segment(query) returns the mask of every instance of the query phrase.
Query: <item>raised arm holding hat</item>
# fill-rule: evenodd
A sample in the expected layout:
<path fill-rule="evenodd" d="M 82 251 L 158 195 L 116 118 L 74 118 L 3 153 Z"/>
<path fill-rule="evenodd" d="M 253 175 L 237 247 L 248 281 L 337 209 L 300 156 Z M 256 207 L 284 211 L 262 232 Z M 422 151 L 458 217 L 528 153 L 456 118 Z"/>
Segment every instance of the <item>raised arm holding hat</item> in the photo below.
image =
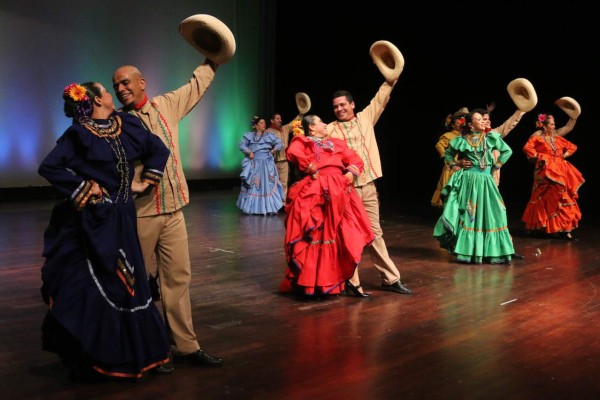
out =
<path fill-rule="evenodd" d="M 381 161 L 374 128 L 389 101 L 391 92 L 395 85 L 402 68 L 398 68 L 400 63 L 404 66 L 404 59 L 398 56 L 399 51 L 394 50 L 395 57 L 392 57 L 394 64 L 386 63 L 380 64 L 378 60 L 388 60 L 387 51 L 393 49 L 387 42 L 382 45 L 382 52 L 371 52 L 371 56 L 386 79 L 370 102 L 369 105 L 355 115 L 355 104 L 351 93 L 344 90 L 336 91 L 333 95 L 333 110 L 337 120 L 327 125 L 327 132 L 331 137 L 345 140 L 351 150 L 356 151 L 364 162 L 364 171 L 354 179 L 354 186 L 367 210 L 372 229 L 376 237 L 371 246 L 367 247 L 375 267 L 380 273 L 382 282 L 381 289 L 402 294 L 409 294 L 413 292 L 402 284 L 400 278 L 400 272 L 390 257 L 387 250 L 379 220 L 379 200 L 375 180 L 382 176 Z M 348 288 L 360 288 L 360 282 L 357 268 L 354 275 L 349 281 Z M 355 295 L 360 295 L 361 290 L 349 292 Z M 379 45 L 374 48 L 379 49 Z"/>
<path fill-rule="evenodd" d="M 532 110 L 537 105 L 537 95 L 533 86 L 526 78 L 518 78 L 511 81 L 507 86 L 507 90 L 517 109 L 504 123 L 494 128 L 491 127 L 490 113 L 495 107 L 495 103 L 483 117 L 487 132 L 492 131 L 499 133 L 504 138 L 510 133 L 520 121 L 523 115 L 527 112 Z"/>
<path fill-rule="evenodd" d="M 482 116 L 488 132 L 493 131 L 499 133 L 504 138 L 513 130 L 520 121 L 523 115 L 536 107 L 538 101 L 536 92 L 530 81 L 524 78 L 516 78 L 507 84 L 507 90 L 517 109 L 504 123 L 494 128 L 491 127 L 490 110 Z M 492 172 L 495 183 L 499 187 L 500 179 L 500 169 L 494 169 Z M 493 152 L 494 159 L 497 160 L 499 153 L 496 149 Z"/>
<path fill-rule="evenodd" d="M 296 105 L 298 110 L 299 116 L 303 116 L 308 113 L 308 112 L 311 108 L 311 102 L 310 98 L 307 93 L 302 92 L 298 92 L 295 96 Z"/>
<path fill-rule="evenodd" d="M 398 79 L 404 67 L 405 62 L 402 54 L 394 44 L 388 41 L 380 40 L 372 44 L 369 52 L 372 59 L 375 64 L 386 80 L 387 82 L 392 83 Z"/>
<path fill-rule="evenodd" d="M 171 152 L 160 187 L 138 194 L 136 201 L 139 235 L 145 262 L 148 269 L 155 264 L 158 273 L 163 314 L 169 331 L 174 360 L 204 366 L 221 366 L 222 360 L 203 351 L 198 342 L 193 326 L 189 285 L 192 278 L 185 217 L 182 209 L 189 203 L 189 190 L 182 165 L 179 138 L 179 123 L 199 102 L 212 82 L 219 64 L 228 62 L 236 50 L 233 35 L 223 23 L 211 16 L 198 15 L 185 19 L 179 26 L 181 35 L 206 57 L 205 61 L 194 70 L 191 79 L 184 85 L 170 92 L 151 98 L 146 95 L 146 80 L 138 68 L 128 65 L 116 69 L 113 75 L 113 88 L 124 110 L 137 116 L 146 128 L 160 137 Z M 172 365 L 158 367 L 156 372 L 168 373 L 173 370 Z"/>
<path fill-rule="evenodd" d="M 282 141 L 283 145 L 282 149 L 275 152 L 274 156 L 279 178 L 284 190 L 284 202 L 287 195 L 288 184 L 289 180 L 289 162 L 286 156 L 286 150 L 290 142 L 290 138 L 292 130 L 292 123 L 296 120 L 301 120 L 304 115 L 311 109 L 311 102 L 309 97 L 306 93 L 300 92 L 295 94 L 295 97 L 298 113 L 293 120 L 284 125 L 283 123 L 282 114 L 275 112 L 270 119 L 270 125 L 265 132 L 270 132 L 276 135 Z"/>
<path fill-rule="evenodd" d="M 562 97 L 555 101 L 555 103 L 569 118 L 566 125 L 556 130 L 556 135 L 561 137 L 566 135 L 574 129 L 577 119 L 581 113 L 581 108 L 579 104 L 576 100 L 571 97 Z"/>
<path fill-rule="evenodd" d="M 213 16 L 205 14 L 197 14 L 184 19 L 179 26 L 179 31 L 181 35 L 187 42 L 213 62 L 217 64 L 223 64 L 227 63 L 233 58 L 236 48 L 236 42 L 233 34 L 225 24 Z"/>

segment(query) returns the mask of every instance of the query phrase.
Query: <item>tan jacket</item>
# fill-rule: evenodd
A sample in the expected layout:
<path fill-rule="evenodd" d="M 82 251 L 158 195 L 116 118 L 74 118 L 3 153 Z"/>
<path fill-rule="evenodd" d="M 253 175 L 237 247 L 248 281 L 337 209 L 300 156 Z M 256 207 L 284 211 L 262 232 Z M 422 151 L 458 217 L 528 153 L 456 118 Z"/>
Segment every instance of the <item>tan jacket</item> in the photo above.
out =
<path fill-rule="evenodd" d="M 179 138 L 179 123 L 198 103 L 208 88 L 214 77 L 215 73 L 209 64 L 202 64 L 195 69 L 192 77 L 188 83 L 175 90 L 148 100 L 139 110 L 129 111 L 138 116 L 147 129 L 159 136 L 171 152 L 165 168 L 163 178 L 159 186 L 136 196 L 136 205 L 138 217 L 157 215 L 177 211 L 189 203 L 189 190 L 182 166 Z M 141 166 L 136 166 L 136 180 L 139 175 Z"/>
<path fill-rule="evenodd" d="M 265 130 L 265 132 L 270 132 L 282 140 L 283 145 L 282 149 L 274 153 L 274 159 L 276 162 L 281 161 L 287 161 L 286 152 L 285 152 L 289 144 L 290 136 L 292 129 L 292 122 L 297 119 L 302 119 L 303 114 L 298 114 L 294 119 L 287 124 L 282 125 L 280 132 L 276 129 L 271 127 Z"/>
<path fill-rule="evenodd" d="M 354 186 L 360 187 L 382 176 L 382 172 L 381 161 L 375 134 L 374 127 L 389 101 L 393 86 L 385 81 L 367 107 L 356 114 L 355 118 L 349 121 L 344 122 L 336 121 L 332 122 L 327 125 L 327 132 L 331 137 L 345 140 L 349 147 L 358 153 L 364 163 L 364 172 L 354 181 Z"/>
<path fill-rule="evenodd" d="M 497 127 L 490 130 L 498 133 L 501 134 L 502 138 L 506 137 L 515 127 L 520 121 L 525 112 L 521 111 L 517 109 L 513 115 L 506 120 L 503 124 Z"/>

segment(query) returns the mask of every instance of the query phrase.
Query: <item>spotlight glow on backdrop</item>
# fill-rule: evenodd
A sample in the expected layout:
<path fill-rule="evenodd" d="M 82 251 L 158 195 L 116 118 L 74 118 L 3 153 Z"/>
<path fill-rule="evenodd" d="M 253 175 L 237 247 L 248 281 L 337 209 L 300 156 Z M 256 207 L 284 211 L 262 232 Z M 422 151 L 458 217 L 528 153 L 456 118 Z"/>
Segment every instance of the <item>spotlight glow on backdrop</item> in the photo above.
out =
<path fill-rule="evenodd" d="M 152 97 L 180 87 L 190 79 L 196 66 L 204 61 L 204 56 L 187 43 L 178 33 L 178 23 L 192 14 L 209 14 L 219 18 L 231 29 L 236 39 L 236 54 L 230 62 L 219 67 L 211 86 L 201 101 L 180 124 L 182 160 L 188 180 L 238 177 L 242 155 L 237 146 L 242 134 L 249 129 L 248 120 L 265 108 L 266 87 L 260 86 L 270 78 L 263 67 L 273 56 L 266 53 L 260 24 L 265 23 L 264 8 L 270 1 L 251 0 L 245 1 L 212 0 L 203 2 L 184 0 L 171 1 L 149 0 L 142 3 L 126 0 L 106 0 L 101 4 L 69 0 L 57 2 L 35 0 L 23 2 L 1 2 L 0 7 L 0 82 L 0 188 L 41 186 L 49 184 L 37 174 L 38 165 L 71 122 L 63 113 L 62 89 L 72 82 L 99 81 L 113 94 L 111 80 L 113 71 L 121 65 L 132 64 L 140 68 L 146 78 L 148 95 Z M 115 106 L 121 106 L 114 95 Z"/>

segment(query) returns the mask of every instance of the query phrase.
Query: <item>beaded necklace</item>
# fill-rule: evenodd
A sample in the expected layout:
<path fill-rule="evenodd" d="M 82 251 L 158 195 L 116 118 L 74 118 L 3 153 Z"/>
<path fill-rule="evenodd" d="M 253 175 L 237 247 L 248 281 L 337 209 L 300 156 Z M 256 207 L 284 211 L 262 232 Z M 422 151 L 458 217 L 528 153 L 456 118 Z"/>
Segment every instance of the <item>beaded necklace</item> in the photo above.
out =
<path fill-rule="evenodd" d="M 466 140 L 473 149 L 473 153 L 478 162 L 480 169 L 483 170 L 487 167 L 487 163 L 485 159 L 485 156 L 487 152 L 487 142 L 485 134 L 478 134 L 470 133 L 464 136 Z M 482 147 L 482 151 L 478 153 L 479 147 Z M 476 137 L 477 135 L 477 140 L 472 140 Z"/>
<path fill-rule="evenodd" d="M 334 149 L 334 145 L 332 141 L 328 140 L 328 138 L 322 138 L 311 136 L 308 137 L 309 141 L 310 140 L 316 145 L 315 150 L 315 157 L 317 161 L 321 161 L 320 160 L 321 151 L 323 150 L 332 152 Z"/>
<path fill-rule="evenodd" d="M 468 134 L 464 136 L 471 147 L 476 148 L 480 145 L 483 135 L 479 134 L 471 133 Z"/>
<path fill-rule="evenodd" d="M 121 120 L 119 116 L 111 116 L 106 124 L 99 124 L 95 121 L 91 119 L 83 123 L 84 127 L 97 137 L 104 139 L 111 149 L 117 162 L 116 168 L 120 176 L 120 181 L 119 188 L 114 201 L 116 204 L 122 195 L 123 202 L 127 202 L 129 194 L 128 186 L 129 184 L 129 166 L 124 148 L 120 139 L 121 129 Z"/>
<path fill-rule="evenodd" d="M 262 138 L 264 136 L 264 132 L 254 131 L 254 142 L 259 142 Z"/>
<path fill-rule="evenodd" d="M 111 116 L 106 124 L 99 124 L 92 119 L 87 119 L 83 124 L 83 126 L 95 135 L 99 137 L 103 137 L 107 136 L 113 138 L 119 136 L 121 132 L 121 120 L 119 116 Z"/>
<path fill-rule="evenodd" d="M 334 149 L 334 143 L 326 138 L 321 138 L 317 137 L 312 136 L 308 137 L 308 138 L 314 142 L 317 146 L 323 149 L 332 150 Z"/>
<path fill-rule="evenodd" d="M 551 132 L 550 134 L 542 134 L 542 136 L 546 142 L 550 145 L 552 149 L 554 154 L 556 154 L 556 148 L 555 143 L 554 136 Z"/>

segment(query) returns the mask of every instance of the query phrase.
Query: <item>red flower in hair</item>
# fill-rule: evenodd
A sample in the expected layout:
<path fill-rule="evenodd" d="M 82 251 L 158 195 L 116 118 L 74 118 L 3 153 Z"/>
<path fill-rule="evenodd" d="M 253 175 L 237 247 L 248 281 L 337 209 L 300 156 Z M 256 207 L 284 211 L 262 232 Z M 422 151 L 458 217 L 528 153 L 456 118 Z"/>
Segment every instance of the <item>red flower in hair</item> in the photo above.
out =
<path fill-rule="evenodd" d="M 543 124 L 546 120 L 547 119 L 547 115 L 545 114 L 538 114 L 537 120 L 536 123 L 536 127 L 541 128 L 542 128 L 544 124 Z"/>
<path fill-rule="evenodd" d="M 67 97 L 76 102 L 84 101 L 89 99 L 87 95 L 87 91 L 86 88 L 79 84 L 73 83 L 65 87 L 63 94 L 64 97 Z"/>

